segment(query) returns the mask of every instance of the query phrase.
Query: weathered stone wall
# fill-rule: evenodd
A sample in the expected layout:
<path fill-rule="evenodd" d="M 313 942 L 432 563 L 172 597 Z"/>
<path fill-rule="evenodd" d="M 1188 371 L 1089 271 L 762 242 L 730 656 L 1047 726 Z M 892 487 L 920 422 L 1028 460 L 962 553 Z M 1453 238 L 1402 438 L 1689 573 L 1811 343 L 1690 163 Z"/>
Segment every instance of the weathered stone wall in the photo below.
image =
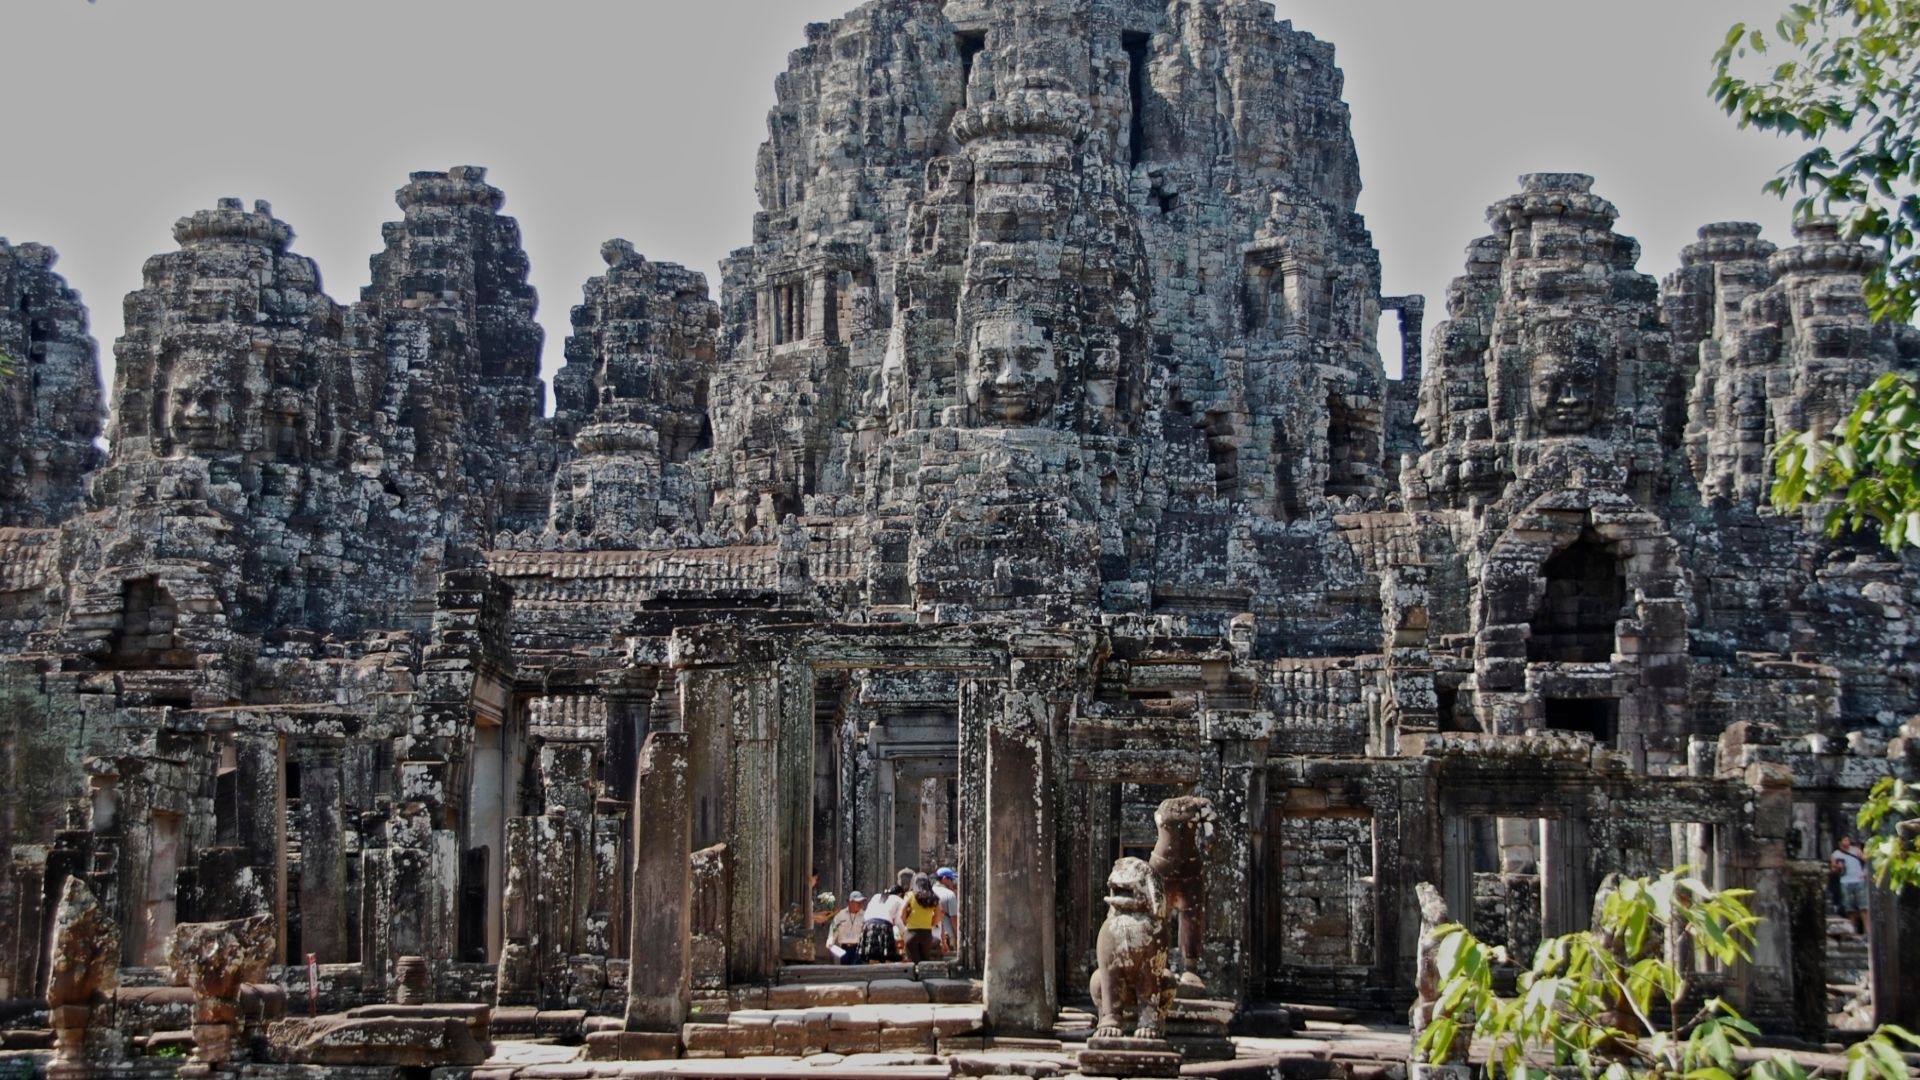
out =
<path fill-rule="evenodd" d="M 501 194 L 475 166 L 412 174 L 359 301 L 336 304 L 269 206 L 229 200 L 183 219 L 128 301 L 108 455 L 95 461 L 84 310 L 33 245 L 0 248 L 0 345 L 24 370 L 0 395 L 0 582 L 0 737 L 13 779 L 0 787 L 0 998 L 40 992 L 43 935 L 67 873 L 85 875 L 139 973 L 177 922 L 274 915 L 276 957 L 319 953 L 335 1005 L 421 994 L 672 1023 L 685 1002 L 810 955 L 814 892 L 879 891 L 903 862 L 953 861 L 964 912 L 957 962 L 986 979 L 987 1010 L 1004 1029 L 1037 1030 L 1086 982 L 1108 866 L 1152 841 L 1162 799 L 1204 793 L 1218 812 L 1192 974 L 1217 995 L 1401 1006 L 1412 984 L 1421 879 L 1493 936 L 1523 943 L 1582 925 L 1606 873 L 1701 861 L 1785 925 L 1787 860 L 1818 855 L 1875 778 L 1915 773 L 1916 575 L 1911 561 L 1763 508 L 1767 447 L 1787 428 L 1830 421 L 1878 370 L 1920 364 L 1920 334 L 1872 326 L 1859 299 L 1867 254 L 1818 222 L 1780 251 L 1746 225 L 1710 225 L 1662 290 L 1588 176 L 1540 173 L 1493 207 L 1424 349 L 1422 297 L 1382 297 L 1333 50 L 1249 0 L 876 0 L 808 34 L 776 85 L 751 244 L 726 259 L 717 303 L 702 276 L 610 240 L 578 307 L 547 419 L 527 260 Z M 1773 1027 L 1797 1023 L 1794 942 L 1776 933 L 1718 985 Z M 657 803 L 687 816 L 688 867 L 635 845 L 636 814 Z M 633 905 L 692 881 L 688 940 L 667 948 L 630 938 L 682 924 Z M 1375 341 L 1382 310 L 1400 313 L 1408 377 L 1388 380 Z M 680 749 L 641 771 L 647 738 Z"/>
<path fill-rule="evenodd" d="M 80 298 L 53 269 L 58 255 L 50 248 L 32 243 L 12 245 L 0 237 L 0 351 L 15 369 L 15 377 L 0 383 L 0 526 L 55 526 L 79 509 L 85 493 L 84 478 L 102 459 L 94 441 L 100 436 L 105 415 L 95 345 L 88 332 L 88 314 Z"/>

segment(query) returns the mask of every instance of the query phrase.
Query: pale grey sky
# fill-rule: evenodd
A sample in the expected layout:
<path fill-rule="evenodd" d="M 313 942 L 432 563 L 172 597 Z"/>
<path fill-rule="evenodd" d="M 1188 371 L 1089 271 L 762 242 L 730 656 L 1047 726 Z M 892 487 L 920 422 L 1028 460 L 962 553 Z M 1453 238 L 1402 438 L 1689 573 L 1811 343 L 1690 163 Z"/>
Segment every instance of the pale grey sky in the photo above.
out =
<path fill-rule="evenodd" d="M 484 164 L 521 223 L 541 301 L 548 375 L 559 365 L 570 312 L 606 238 L 624 236 L 650 257 L 703 269 L 717 294 L 717 260 L 750 238 L 755 156 L 776 76 L 808 23 L 842 15 L 854 0 L 14 0 L 0 0 L 7 105 L 0 162 L 0 236 L 55 246 L 61 271 L 85 296 L 106 364 L 121 326 L 120 305 L 148 255 L 172 249 L 172 221 L 223 196 L 268 200 L 297 233 L 295 249 L 316 259 L 336 301 L 356 299 L 408 171 Z M 1277 15 L 1337 45 L 1366 186 L 1361 204 L 1383 258 L 1387 293 L 1426 293 L 1437 307 L 1490 203 L 1514 191 L 1522 171 L 1593 172 L 1645 249 L 1642 270 L 1664 276 L 1703 222 L 1756 219 L 1776 242 L 1786 241 L 1787 208 L 1758 190 L 1794 146 L 1734 127 L 1706 98 L 1710 56 L 1732 21 L 1772 22 L 1785 0 L 1281 0 Z"/>

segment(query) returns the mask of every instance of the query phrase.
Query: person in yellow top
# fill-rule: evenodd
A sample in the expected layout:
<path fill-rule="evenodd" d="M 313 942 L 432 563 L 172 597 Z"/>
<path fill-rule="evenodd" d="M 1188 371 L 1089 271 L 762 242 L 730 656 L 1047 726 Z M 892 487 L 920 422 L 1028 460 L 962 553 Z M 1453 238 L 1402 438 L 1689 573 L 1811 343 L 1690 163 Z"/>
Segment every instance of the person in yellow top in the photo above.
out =
<path fill-rule="evenodd" d="M 934 927 L 941 917 L 942 911 L 939 898 L 935 892 L 930 877 L 923 873 L 915 876 L 902 910 L 901 921 L 905 931 L 905 955 L 907 960 L 916 964 L 934 959 L 935 947 Z"/>

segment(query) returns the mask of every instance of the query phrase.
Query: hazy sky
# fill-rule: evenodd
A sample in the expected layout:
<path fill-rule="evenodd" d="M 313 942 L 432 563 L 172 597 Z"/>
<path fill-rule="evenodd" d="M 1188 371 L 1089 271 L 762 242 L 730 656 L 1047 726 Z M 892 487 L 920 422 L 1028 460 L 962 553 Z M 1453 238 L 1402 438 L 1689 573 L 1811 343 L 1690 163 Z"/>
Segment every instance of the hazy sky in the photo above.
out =
<path fill-rule="evenodd" d="M 51 244 L 63 255 L 58 268 L 85 296 L 106 364 L 121 327 L 120 304 L 149 254 L 172 249 L 172 221 L 223 196 L 268 200 L 296 232 L 295 249 L 318 260 L 330 295 L 355 300 L 408 171 L 484 164 L 521 224 L 541 299 L 548 375 L 559 365 L 570 312 L 606 238 L 627 237 L 647 256 L 703 269 L 717 293 L 717 260 L 749 240 L 756 150 L 786 53 L 802 43 L 804 24 L 843 15 L 854 0 L 11 0 L 0 0 L 7 105 L 0 162 L 0 237 Z M 1733 21 L 1772 22 L 1785 0 L 1283 0 L 1277 15 L 1337 45 L 1366 187 L 1361 204 L 1383 258 L 1387 293 L 1426 293 L 1437 307 L 1490 203 L 1514 191 L 1523 171 L 1588 171 L 1623 212 L 1621 228 L 1644 243 L 1643 270 L 1663 277 L 1703 222 L 1758 220 L 1777 243 L 1786 240 L 1787 209 L 1758 189 L 1795 148 L 1766 135 L 1738 131 L 1706 98 L 1710 56 Z"/>

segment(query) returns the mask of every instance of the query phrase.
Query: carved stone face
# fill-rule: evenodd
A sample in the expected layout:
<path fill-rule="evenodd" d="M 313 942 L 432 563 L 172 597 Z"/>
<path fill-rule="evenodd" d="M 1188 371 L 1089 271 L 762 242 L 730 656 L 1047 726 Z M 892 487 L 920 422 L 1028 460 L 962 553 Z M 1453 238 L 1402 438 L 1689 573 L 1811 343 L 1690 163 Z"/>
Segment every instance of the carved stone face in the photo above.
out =
<path fill-rule="evenodd" d="M 180 449 L 201 452 L 218 452 L 233 449 L 238 439 L 232 392 L 222 389 L 217 373 L 207 370 L 207 365 L 195 358 L 183 357 L 175 362 L 169 381 L 168 398 L 167 432 L 173 444 Z"/>
<path fill-rule="evenodd" d="M 994 316 L 975 325 L 971 338 L 965 391 L 975 423 L 985 426 L 1024 426 L 1045 423 L 1058 404 L 1060 379 L 1052 344 L 1043 330 L 1022 316 Z"/>
<path fill-rule="evenodd" d="M 1571 331 L 1550 334 L 1532 363 L 1531 403 L 1537 429 L 1548 435 L 1577 435 L 1590 431 L 1598 419 L 1600 390 L 1604 372 L 1599 347 L 1586 335 Z"/>

